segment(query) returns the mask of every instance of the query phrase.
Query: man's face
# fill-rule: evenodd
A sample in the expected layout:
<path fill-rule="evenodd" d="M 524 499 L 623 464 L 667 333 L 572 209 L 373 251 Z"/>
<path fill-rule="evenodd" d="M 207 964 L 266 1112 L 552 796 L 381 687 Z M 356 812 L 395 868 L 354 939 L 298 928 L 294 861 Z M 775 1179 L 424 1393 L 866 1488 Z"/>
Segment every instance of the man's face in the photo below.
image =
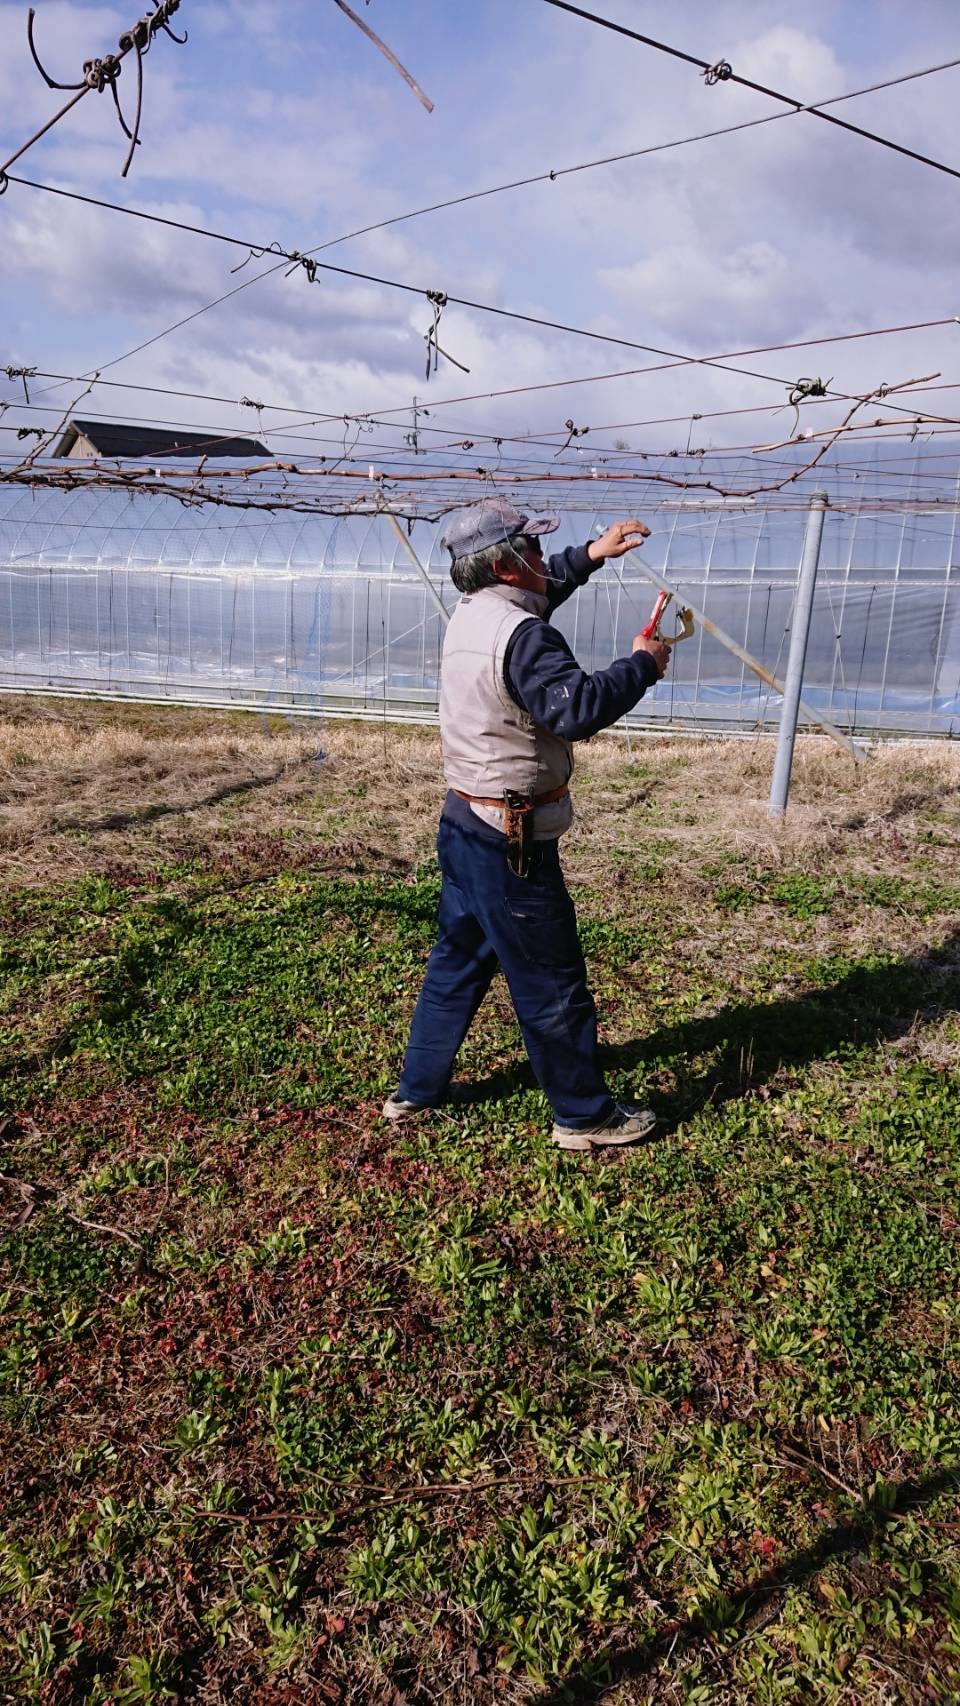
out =
<path fill-rule="evenodd" d="M 509 583 L 544 596 L 547 588 L 545 563 L 539 540 L 529 539 L 522 548 L 514 545 L 509 555 L 498 564 L 498 577 Z"/>

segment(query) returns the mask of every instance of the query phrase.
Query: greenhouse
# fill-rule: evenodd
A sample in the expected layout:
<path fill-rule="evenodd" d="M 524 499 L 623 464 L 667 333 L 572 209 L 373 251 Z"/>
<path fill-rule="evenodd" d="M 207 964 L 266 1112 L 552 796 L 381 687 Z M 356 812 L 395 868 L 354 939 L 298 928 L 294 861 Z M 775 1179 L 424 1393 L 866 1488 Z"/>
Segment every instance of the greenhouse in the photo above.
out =
<path fill-rule="evenodd" d="M 0 684 L 4 689 L 297 710 L 305 713 L 431 720 L 436 714 L 443 622 L 435 596 L 454 606 L 440 519 L 397 523 L 368 502 L 343 515 L 182 503 L 174 496 L 101 489 L 47 490 L 7 484 L 0 488 Z M 505 474 L 497 488 L 526 510 L 558 508 L 562 519 L 552 547 L 583 542 L 617 516 L 642 514 L 653 530 L 642 559 L 779 677 L 785 664 L 795 587 L 811 490 L 821 486 L 829 497 L 803 689 L 806 704 L 849 730 L 946 735 L 960 733 L 960 566 L 955 560 L 960 450 L 877 441 L 827 457 L 776 495 L 715 497 L 701 487 L 658 484 L 662 462 L 645 458 L 634 485 L 563 483 L 553 503 Z M 780 695 L 699 626 L 695 639 L 677 649 L 668 678 L 630 716 L 631 726 L 738 729 L 776 723 Z M 597 669 L 625 651 L 649 615 L 655 591 L 635 556 L 604 566 L 555 618 L 586 669 Z M 727 457 L 709 464 L 709 480 L 742 489 L 757 478 L 757 458 Z M 465 486 L 444 505 L 483 494 Z"/>

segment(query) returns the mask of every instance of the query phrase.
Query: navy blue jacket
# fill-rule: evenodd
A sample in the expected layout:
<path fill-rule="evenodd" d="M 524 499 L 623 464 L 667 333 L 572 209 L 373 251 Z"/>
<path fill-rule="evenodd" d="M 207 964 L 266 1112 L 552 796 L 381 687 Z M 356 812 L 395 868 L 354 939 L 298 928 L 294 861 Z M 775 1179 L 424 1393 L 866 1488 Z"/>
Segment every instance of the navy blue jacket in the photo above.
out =
<path fill-rule="evenodd" d="M 659 678 L 650 653 L 636 652 L 591 675 L 581 669 L 564 637 L 549 622 L 549 617 L 602 565 L 589 559 L 587 546 L 569 548 L 547 559 L 547 619 L 526 621 L 513 632 L 505 652 L 504 679 L 512 698 L 542 727 L 570 742 L 587 739 L 618 721 Z M 479 830 L 500 839 L 499 833 L 480 823 L 466 802 L 448 792 L 443 812 L 474 832 Z"/>
<path fill-rule="evenodd" d="M 564 637 L 546 621 L 524 622 L 509 639 L 505 659 L 505 681 L 512 698 L 542 727 L 570 742 L 587 739 L 618 721 L 658 679 L 657 669 L 649 653 L 636 652 L 591 675 L 582 670 Z M 590 560 L 586 546 L 571 547 L 547 560 L 548 617 L 583 584 L 600 565 Z"/>

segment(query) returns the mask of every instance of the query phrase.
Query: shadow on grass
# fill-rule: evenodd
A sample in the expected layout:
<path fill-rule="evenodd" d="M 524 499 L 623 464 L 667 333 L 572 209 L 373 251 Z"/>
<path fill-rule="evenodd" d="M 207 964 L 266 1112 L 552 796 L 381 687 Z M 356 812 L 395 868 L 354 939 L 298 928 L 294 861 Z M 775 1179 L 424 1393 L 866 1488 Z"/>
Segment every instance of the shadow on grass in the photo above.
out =
<path fill-rule="evenodd" d="M 158 802 L 138 810 L 119 812 L 91 821 L 67 820 L 53 826 L 53 832 L 103 833 L 148 825 L 164 817 L 181 815 L 220 804 L 231 798 L 242 796 L 274 785 L 288 773 L 290 766 L 284 765 L 269 773 L 226 783 L 199 799 L 172 803 Z"/>
<path fill-rule="evenodd" d="M 835 981 L 783 999 L 726 1006 L 715 1014 L 662 1027 L 629 1043 L 601 1047 L 601 1060 L 608 1071 L 637 1074 L 669 1060 L 681 1083 L 676 1094 L 660 1099 L 663 1113 L 672 1119 L 688 1118 L 708 1103 L 720 1106 L 765 1082 L 780 1069 L 801 1068 L 844 1047 L 859 1047 L 882 1038 L 889 1040 L 905 1035 L 915 1023 L 955 1011 L 960 1003 L 960 929 L 935 950 L 890 963 L 858 965 Z M 535 1087 L 527 1062 L 520 1061 L 468 1086 L 465 1099 L 472 1103 L 493 1100 Z M 683 1065 L 705 1055 L 718 1056 L 711 1068 L 686 1081 Z"/>
<path fill-rule="evenodd" d="M 636 1071 L 665 1059 L 680 1061 L 680 1087 L 670 1111 L 685 1118 L 707 1103 L 720 1104 L 762 1083 L 782 1068 L 799 1068 L 846 1047 L 861 1047 L 882 1038 L 889 1041 L 907 1034 L 916 1022 L 934 1019 L 957 1009 L 960 994 L 960 931 L 953 931 L 940 947 L 890 963 L 857 965 L 837 980 L 786 999 L 729 1006 L 712 1015 L 661 1028 L 645 1038 L 603 1050 L 606 1065 L 624 1071 Z M 718 1053 L 713 1070 L 685 1085 L 682 1061 Z"/>
<path fill-rule="evenodd" d="M 779 1599 L 791 1585 L 801 1585 L 832 1559 L 867 1553 L 878 1536 L 898 1519 L 958 1487 L 958 1473 L 942 1472 L 920 1481 L 902 1483 L 897 1490 L 896 1511 L 867 1509 L 855 1519 L 835 1523 L 813 1543 L 728 1596 L 730 1623 L 760 1613 L 766 1601 L 773 1621 L 779 1613 Z M 661 1661 L 679 1656 L 711 1635 L 710 1622 L 700 1614 L 687 1619 L 669 1620 L 663 1630 L 632 1648 L 619 1650 L 607 1649 L 588 1662 L 577 1675 L 533 1698 L 529 1706 L 582 1706 L 601 1701 L 609 1691 L 625 1682 L 642 1678 Z M 718 1658 L 723 1659 L 723 1647 L 714 1648 Z"/>

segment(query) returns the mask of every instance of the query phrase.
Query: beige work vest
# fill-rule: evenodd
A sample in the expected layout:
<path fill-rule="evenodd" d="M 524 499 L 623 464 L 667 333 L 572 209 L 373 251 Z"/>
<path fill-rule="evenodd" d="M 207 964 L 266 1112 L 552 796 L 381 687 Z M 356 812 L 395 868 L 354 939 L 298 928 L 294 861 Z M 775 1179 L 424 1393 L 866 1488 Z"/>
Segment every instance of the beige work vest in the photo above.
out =
<path fill-rule="evenodd" d="M 507 789 L 534 794 L 548 793 L 568 781 L 575 765 L 571 745 L 540 726 L 511 698 L 504 677 L 504 660 L 510 637 L 523 622 L 542 620 L 548 603 L 543 596 L 517 587 L 499 585 L 462 597 L 451 618 L 444 641 L 441 669 L 440 720 L 444 772 L 449 787 L 474 795 L 501 799 Z M 536 809 L 533 832 L 538 839 L 553 839 L 569 827 L 573 812 L 568 798 Z M 473 813 L 494 827 L 502 829 L 502 812 L 473 804 Z"/>

